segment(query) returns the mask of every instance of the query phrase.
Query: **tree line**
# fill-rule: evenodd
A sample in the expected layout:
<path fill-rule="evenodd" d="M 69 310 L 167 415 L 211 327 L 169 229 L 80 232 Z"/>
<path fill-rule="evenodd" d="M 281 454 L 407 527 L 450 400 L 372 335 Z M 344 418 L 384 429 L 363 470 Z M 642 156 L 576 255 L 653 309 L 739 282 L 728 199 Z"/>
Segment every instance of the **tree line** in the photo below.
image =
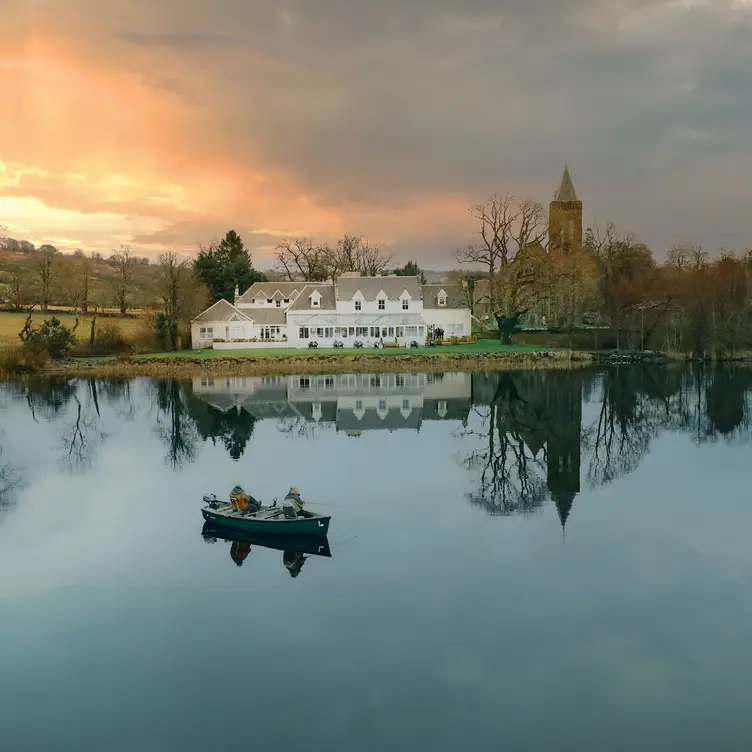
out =
<path fill-rule="evenodd" d="M 620 230 L 612 223 L 596 223 L 584 231 L 582 245 L 572 244 L 563 249 L 548 234 L 548 222 L 543 205 L 532 199 L 506 194 L 492 196 L 485 202 L 474 205 L 470 211 L 477 227 L 474 241 L 454 253 L 459 264 L 475 267 L 478 271 L 461 273 L 467 301 L 479 326 L 493 324 L 507 342 L 519 328 L 524 316 L 534 315 L 544 326 L 569 329 L 586 326 L 607 330 L 608 346 L 641 350 L 651 348 L 687 353 L 697 357 L 726 357 L 752 345 L 752 248 L 738 254 L 722 248 L 713 257 L 698 244 L 682 242 L 673 246 L 662 264 L 657 261 L 651 249 L 629 232 Z"/>

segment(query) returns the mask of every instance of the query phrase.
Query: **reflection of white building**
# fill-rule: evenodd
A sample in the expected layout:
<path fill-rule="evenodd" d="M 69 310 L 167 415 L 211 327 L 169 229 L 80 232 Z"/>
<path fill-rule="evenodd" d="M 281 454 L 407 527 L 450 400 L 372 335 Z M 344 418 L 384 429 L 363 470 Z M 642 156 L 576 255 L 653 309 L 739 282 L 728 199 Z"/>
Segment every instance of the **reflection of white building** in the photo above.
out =
<path fill-rule="evenodd" d="M 299 418 L 316 423 L 334 423 L 338 431 L 356 435 L 365 430 L 419 429 L 424 420 L 465 420 L 469 410 L 472 390 L 470 374 L 461 373 L 435 374 L 390 374 L 355 374 L 204 378 L 193 380 L 193 393 L 223 412 L 231 409 L 245 410 L 258 419 L 271 418 Z"/>
<path fill-rule="evenodd" d="M 380 340 L 400 343 L 405 346 L 415 341 L 422 345 L 432 328 L 442 328 L 446 337 L 470 335 L 471 331 L 470 311 L 463 301 L 462 288 L 454 285 L 421 285 L 418 277 L 380 276 L 374 278 L 345 273 L 336 282 L 322 283 L 290 282 L 267 282 L 254 284 L 232 304 L 222 299 L 192 321 L 192 341 L 194 349 L 209 347 L 224 349 L 271 347 L 307 347 L 311 341 L 330 348 L 337 340 L 347 347 L 360 340 L 367 347 Z"/>

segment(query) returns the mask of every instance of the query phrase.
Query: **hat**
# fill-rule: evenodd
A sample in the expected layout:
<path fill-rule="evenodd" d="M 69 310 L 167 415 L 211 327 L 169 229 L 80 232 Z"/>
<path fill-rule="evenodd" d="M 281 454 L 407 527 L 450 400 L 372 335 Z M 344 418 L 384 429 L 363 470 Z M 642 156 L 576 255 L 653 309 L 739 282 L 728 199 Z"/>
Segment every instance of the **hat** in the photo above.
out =
<path fill-rule="evenodd" d="M 297 488 L 295 487 L 290 487 L 289 493 L 292 494 L 299 494 L 299 492 Z"/>

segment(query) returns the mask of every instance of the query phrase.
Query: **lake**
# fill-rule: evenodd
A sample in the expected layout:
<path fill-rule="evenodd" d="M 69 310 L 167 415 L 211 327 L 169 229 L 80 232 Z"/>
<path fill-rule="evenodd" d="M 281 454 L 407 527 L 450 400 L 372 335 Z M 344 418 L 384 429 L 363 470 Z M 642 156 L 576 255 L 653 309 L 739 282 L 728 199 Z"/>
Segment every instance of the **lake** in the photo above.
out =
<path fill-rule="evenodd" d="M 0 736 L 3 750 L 187 751 L 232 749 L 391 750 L 749 750 L 752 746 L 748 701 L 752 688 L 752 574 L 750 467 L 752 368 L 631 367 L 614 369 L 474 374 L 396 374 L 194 379 L 190 381 L 36 379 L 0 385 Z M 327 555 L 235 543 L 204 529 L 200 508 L 204 492 L 225 497 L 236 483 L 267 503 L 296 485 L 311 510 L 332 516 Z"/>

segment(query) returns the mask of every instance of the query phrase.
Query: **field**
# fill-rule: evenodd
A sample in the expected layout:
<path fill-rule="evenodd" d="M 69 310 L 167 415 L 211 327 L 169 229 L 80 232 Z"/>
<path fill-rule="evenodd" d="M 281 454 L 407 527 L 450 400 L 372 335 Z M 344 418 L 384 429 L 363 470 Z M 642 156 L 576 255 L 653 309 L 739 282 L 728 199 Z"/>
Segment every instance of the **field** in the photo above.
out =
<path fill-rule="evenodd" d="M 0 312 L 0 347 L 17 346 L 21 343 L 18 336 L 24 325 L 27 313 Z M 141 328 L 144 320 L 136 316 L 98 316 L 96 326 L 113 325 L 120 327 L 126 337 L 135 335 Z M 46 314 L 35 311 L 32 319 L 35 325 L 41 325 L 45 319 L 55 315 L 66 326 L 72 328 L 75 323 L 75 317 L 70 314 L 51 310 Z M 91 316 L 81 316 L 77 333 L 79 339 L 88 338 Z"/>

